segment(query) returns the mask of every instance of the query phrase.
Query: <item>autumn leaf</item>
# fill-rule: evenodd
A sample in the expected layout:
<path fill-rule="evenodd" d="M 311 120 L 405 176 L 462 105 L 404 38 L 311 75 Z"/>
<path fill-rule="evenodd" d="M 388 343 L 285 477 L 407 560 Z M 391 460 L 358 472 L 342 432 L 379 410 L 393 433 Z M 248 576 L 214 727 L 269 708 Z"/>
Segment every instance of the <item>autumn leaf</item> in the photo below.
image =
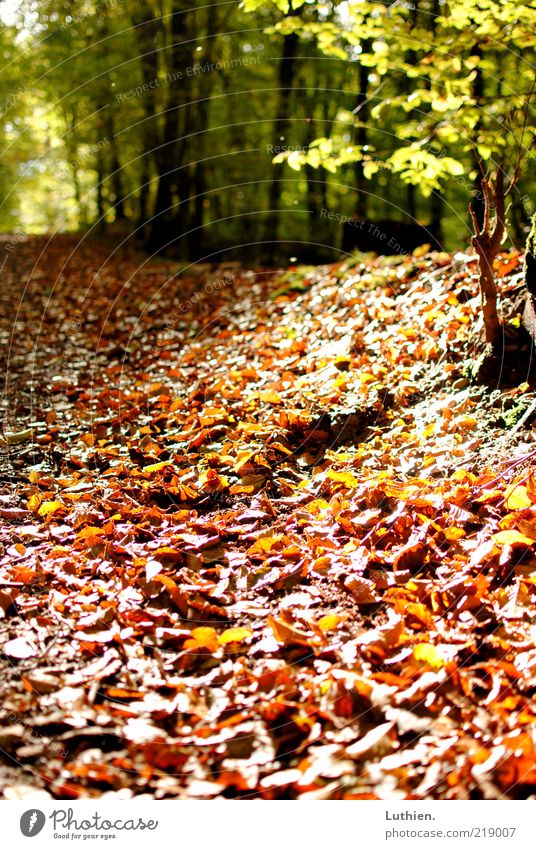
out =
<path fill-rule="evenodd" d="M 19 637 L 5 642 L 2 649 L 2 650 L 5 655 L 17 659 L 24 659 L 34 657 L 37 653 L 37 649 L 23 637 Z"/>
<path fill-rule="evenodd" d="M 310 646 L 315 640 L 314 636 L 297 628 L 281 619 L 277 619 L 269 615 L 267 621 L 272 630 L 277 641 L 286 645 L 299 645 Z"/>
<path fill-rule="evenodd" d="M 56 501 L 44 501 L 41 505 L 38 510 L 38 515 L 45 517 L 53 514 L 58 511 L 65 510 L 65 506 L 62 502 Z"/>
<path fill-rule="evenodd" d="M 317 623 L 318 628 L 324 633 L 327 633 L 337 629 L 344 620 L 340 615 L 336 614 L 330 614 L 320 618 Z"/>
<path fill-rule="evenodd" d="M 499 546 L 512 545 L 518 545 L 531 546 L 535 541 L 530 537 L 525 535 L 519 531 L 513 529 L 511 530 L 507 530 L 501 531 L 493 535 L 492 539 L 495 544 Z"/>
<path fill-rule="evenodd" d="M 465 378 L 474 347 L 473 319 L 478 303 L 475 259 L 441 253 L 350 258 L 306 271 L 235 268 L 232 285 L 215 285 L 226 273 L 213 262 L 177 274 L 176 259 L 152 259 L 90 236 L 73 254 L 73 237 L 28 237 L 9 273 L 20 323 L 10 379 L 44 387 L 33 395 L 36 416 L 31 445 L 10 446 L 13 483 L 0 497 L 2 561 L 0 612 L 6 634 L 3 655 L 14 735 L 0 729 L 15 756 L 46 766 L 46 792 L 66 800 L 112 792 L 193 798 L 374 798 L 412 793 L 420 798 L 527 797 L 532 787 L 531 695 L 536 676 L 534 639 L 536 502 L 526 431 L 505 430 L 503 419 L 521 414 L 533 385 L 503 385 L 494 390 Z M 503 318 L 513 330 L 517 308 L 510 297 L 522 268 L 519 257 L 501 286 Z M 87 286 L 86 311 L 74 329 L 69 317 Z M 66 357 L 60 326 L 77 339 L 76 352 Z M 36 338 L 36 315 L 44 322 Z M 9 396 L 12 411 L 22 402 Z M 104 738 L 116 741 L 107 753 Z"/>
<path fill-rule="evenodd" d="M 164 461 L 148 465 L 143 467 L 143 471 L 151 474 L 163 470 L 173 464 L 169 461 Z"/>
<path fill-rule="evenodd" d="M 427 665 L 436 670 L 441 668 L 445 665 L 445 660 L 440 651 L 433 645 L 425 643 L 419 643 L 413 647 L 413 655 L 414 659 Z"/>
<path fill-rule="evenodd" d="M 350 472 L 340 472 L 333 470 L 328 470 L 327 476 L 329 479 L 342 484 L 348 488 L 353 488 L 357 487 L 359 482 L 357 478 Z"/>
<path fill-rule="evenodd" d="M 533 502 L 532 501 L 528 494 L 527 487 L 521 484 L 514 484 L 507 488 L 505 496 L 505 505 L 508 510 L 520 510 L 531 506 Z"/>
<path fill-rule="evenodd" d="M 212 628 L 208 627 L 199 627 L 192 630 L 191 634 L 191 638 L 185 641 L 184 646 L 186 649 L 195 650 L 206 650 L 213 653 L 217 651 L 219 647 L 219 644 L 217 632 Z"/>
<path fill-rule="evenodd" d="M 372 581 L 352 575 L 345 579 L 344 584 L 345 588 L 351 593 L 357 603 L 364 605 L 377 603 L 379 598 L 375 591 L 375 586 Z"/>
<path fill-rule="evenodd" d="M 253 633 L 249 628 L 241 627 L 237 627 L 233 628 L 227 629 L 218 636 L 218 642 L 223 645 L 242 642 L 252 637 Z"/>

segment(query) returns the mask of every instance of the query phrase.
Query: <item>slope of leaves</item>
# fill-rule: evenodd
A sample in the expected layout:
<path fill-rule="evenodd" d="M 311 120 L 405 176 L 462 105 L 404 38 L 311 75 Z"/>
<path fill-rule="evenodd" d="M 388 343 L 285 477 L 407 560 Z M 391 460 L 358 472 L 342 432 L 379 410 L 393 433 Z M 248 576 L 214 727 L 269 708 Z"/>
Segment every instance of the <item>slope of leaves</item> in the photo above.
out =
<path fill-rule="evenodd" d="M 365 257 L 333 266 L 282 271 L 205 266 L 185 269 L 106 244 L 64 238 L 22 240 L 4 265 L 5 421 L 2 456 L 0 595 L 3 703 L 0 714 L 4 798 L 19 798 L 37 790 L 63 799 L 111 794 L 180 798 L 524 798 L 536 785 L 533 694 L 535 682 L 536 493 L 523 432 L 507 433 L 534 397 L 527 382 L 506 391 L 471 386 L 465 375 L 478 313 L 475 264 L 471 256 L 438 254 L 378 260 Z M 511 327 L 516 328 L 521 261 L 517 253 L 500 256 L 498 268 Z"/>

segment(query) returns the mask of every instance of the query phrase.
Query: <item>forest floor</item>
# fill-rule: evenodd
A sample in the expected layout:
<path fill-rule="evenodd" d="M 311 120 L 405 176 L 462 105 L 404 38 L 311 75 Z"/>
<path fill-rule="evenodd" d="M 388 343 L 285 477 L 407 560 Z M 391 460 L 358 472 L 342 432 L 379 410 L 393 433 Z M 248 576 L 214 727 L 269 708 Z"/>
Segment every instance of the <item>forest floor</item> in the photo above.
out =
<path fill-rule="evenodd" d="M 0 782 L 5 799 L 97 797 L 320 799 L 526 798 L 536 791 L 536 483 L 531 472 L 534 436 L 530 426 L 515 426 L 534 399 L 534 383 L 522 377 L 506 387 L 476 386 L 467 374 L 477 349 L 479 303 L 475 259 L 464 254 L 384 258 L 360 257 L 332 266 L 275 270 L 203 265 L 179 271 L 176 263 L 148 258 L 128 247 L 67 237 L 2 239 L 1 337 L 5 385 L 0 460 L 0 664 Z M 505 252 L 497 263 L 507 325 L 514 331 L 519 322 L 522 257 Z"/>

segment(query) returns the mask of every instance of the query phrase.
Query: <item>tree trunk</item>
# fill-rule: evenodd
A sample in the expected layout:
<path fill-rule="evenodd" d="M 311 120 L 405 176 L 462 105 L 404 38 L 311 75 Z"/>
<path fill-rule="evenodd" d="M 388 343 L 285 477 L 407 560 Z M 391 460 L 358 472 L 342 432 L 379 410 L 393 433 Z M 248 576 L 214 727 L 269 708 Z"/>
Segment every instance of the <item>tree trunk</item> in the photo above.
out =
<path fill-rule="evenodd" d="M 525 258 L 524 263 L 524 281 L 526 288 L 526 303 L 523 318 L 523 323 L 525 328 L 530 335 L 535 345 L 536 343 L 536 215 L 534 215 L 532 221 L 532 226 L 527 241 Z"/>
<path fill-rule="evenodd" d="M 108 131 L 111 154 L 110 179 L 114 196 L 115 221 L 123 221 L 127 218 L 125 210 L 124 199 L 124 192 L 121 167 L 117 142 L 115 135 L 115 128 L 112 114 L 109 110 L 108 117 Z"/>
<path fill-rule="evenodd" d="M 356 142 L 361 150 L 368 144 L 368 134 L 369 104 L 368 99 L 369 77 L 369 68 L 360 63 L 358 79 L 359 91 L 355 113 L 358 117 L 359 122 L 356 134 Z M 359 219 L 366 219 L 367 215 L 368 201 L 367 180 L 363 174 L 363 161 L 357 161 L 355 165 L 356 184 L 357 194 L 355 212 Z M 362 44 L 362 52 L 367 53 L 371 45 L 370 39 L 365 39 Z"/>
<path fill-rule="evenodd" d="M 203 231 L 205 207 L 205 200 L 207 188 L 207 166 L 204 160 L 206 153 L 205 137 L 209 124 L 212 82 L 209 74 L 204 73 L 200 75 L 196 107 L 192 114 L 195 119 L 195 134 L 192 147 L 195 151 L 195 163 L 193 168 L 192 183 L 193 208 L 187 227 L 188 257 L 195 260 L 206 253 L 205 246 L 206 242 Z M 210 66 L 215 61 L 215 50 L 217 42 L 218 20 L 218 6 L 213 4 L 208 7 L 206 21 L 206 31 L 209 37 L 206 41 L 203 63 Z"/>
<path fill-rule="evenodd" d="M 406 198 L 407 208 L 406 212 L 413 222 L 416 222 L 417 218 L 416 190 L 414 184 L 408 184 L 406 188 Z"/>
<path fill-rule="evenodd" d="M 480 224 L 474 204 L 470 205 L 470 212 L 473 222 L 475 232 L 472 238 L 472 244 L 479 258 L 479 282 L 486 342 L 491 346 L 492 351 L 497 351 L 501 340 L 501 328 L 497 308 L 497 290 L 493 268 L 494 261 L 499 251 L 505 229 L 505 201 L 504 174 L 500 166 L 492 182 L 484 176 L 482 180 L 482 191 L 484 199 L 484 218 Z M 493 221 L 491 218 L 493 205 Z"/>
<path fill-rule="evenodd" d="M 443 241 L 442 230 L 442 225 L 443 203 L 441 195 L 437 192 L 433 191 L 430 197 L 430 231 L 436 242 L 436 248 L 441 249 Z"/>
<path fill-rule="evenodd" d="M 151 163 L 155 159 L 157 149 L 160 143 L 160 134 L 158 124 L 156 89 L 151 87 L 158 75 L 158 65 L 157 38 L 161 28 L 161 24 L 157 19 L 157 13 L 151 6 L 137 9 L 133 5 L 132 21 L 140 57 L 143 82 L 146 88 L 142 101 L 144 109 L 144 120 L 141 127 L 143 146 L 143 164 L 141 170 L 140 203 L 139 208 L 139 221 L 140 233 L 144 231 L 149 219 L 149 207 Z"/>
<path fill-rule="evenodd" d="M 485 215 L 485 202 L 481 169 L 477 154 L 472 152 L 473 168 L 478 172 L 473 184 L 473 197 L 472 206 L 479 226 L 482 227 Z M 478 106 L 484 96 L 484 79 L 481 67 L 478 65 L 475 71 L 475 75 L 472 88 L 472 96 Z M 471 50 L 471 56 L 475 56 L 482 60 L 482 49 L 480 45 L 476 43 Z M 476 123 L 475 132 L 481 124 L 480 120 Z"/>
<path fill-rule="evenodd" d="M 304 170 L 306 179 L 307 191 L 308 227 L 308 236 L 310 244 L 315 246 L 318 240 L 318 236 L 321 229 L 319 226 L 323 206 L 322 183 L 322 174 L 320 170 L 316 169 L 309 165 L 306 165 Z M 310 115 L 308 116 L 307 131 L 305 137 L 305 144 L 307 148 L 318 135 L 316 123 L 312 116 L 314 107 L 311 101 L 309 105 Z"/>
<path fill-rule="evenodd" d="M 174 244 L 178 243 L 189 228 L 190 172 L 187 161 L 187 131 L 192 89 L 182 81 L 179 87 L 170 83 L 164 111 L 164 126 L 162 143 L 155 157 L 158 174 L 158 185 L 148 249 L 154 252 L 159 252 Z M 184 68 L 194 66 L 194 43 L 190 36 L 190 19 L 193 9 L 192 4 L 183 0 L 173 0 L 170 35 L 172 42 L 168 49 L 171 55 L 168 71 L 173 74 Z"/>
<path fill-rule="evenodd" d="M 278 77 L 279 99 L 276 118 L 273 125 L 273 144 L 280 146 L 284 140 L 289 141 L 284 136 L 291 124 L 289 112 L 289 107 L 295 69 L 295 62 L 299 38 L 297 34 L 291 33 L 284 36 L 282 53 L 279 68 Z M 270 185 L 268 201 L 268 211 L 264 237 L 266 241 L 272 243 L 277 242 L 278 238 L 280 211 L 280 203 L 284 170 L 284 164 L 280 163 L 272 166 L 272 180 Z"/>
<path fill-rule="evenodd" d="M 479 260 L 479 283 L 486 342 L 493 347 L 497 347 L 500 337 L 500 324 L 497 309 L 497 290 L 493 268 L 493 264 L 496 254 L 489 246 L 483 246 L 473 237 L 473 244 L 478 254 Z"/>
<path fill-rule="evenodd" d="M 82 199 L 82 196 L 78 171 L 78 166 L 76 161 L 73 160 L 69 162 L 72 177 L 75 200 L 77 205 L 80 223 L 84 229 L 87 225 L 87 212 L 86 207 Z"/>
<path fill-rule="evenodd" d="M 97 216 L 97 228 L 101 233 L 105 231 L 106 226 L 105 217 L 105 209 L 103 193 L 104 167 L 102 152 L 99 149 L 97 156 L 97 167 L 96 194 Z"/>
<path fill-rule="evenodd" d="M 143 166 L 141 171 L 138 206 L 137 238 L 143 238 L 147 222 L 149 205 L 149 183 L 150 179 L 147 159 L 145 157 L 143 161 Z"/>

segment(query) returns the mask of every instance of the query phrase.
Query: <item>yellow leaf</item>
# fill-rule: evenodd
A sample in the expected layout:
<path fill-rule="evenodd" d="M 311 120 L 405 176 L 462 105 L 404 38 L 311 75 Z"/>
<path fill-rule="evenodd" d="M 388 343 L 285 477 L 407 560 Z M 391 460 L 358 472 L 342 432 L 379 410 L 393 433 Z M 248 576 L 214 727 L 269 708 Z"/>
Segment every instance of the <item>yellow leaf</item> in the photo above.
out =
<path fill-rule="evenodd" d="M 167 466 L 172 465 L 171 461 L 164 461 L 155 464 L 149 465 L 144 467 L 142 471 L 151 473 L 159 471 Z"/>
<path fill-rule="evenodd" d="M 513 484 L 507 488 L 506 492 L 505 503 L 506 508 L 510 510 L 520 510 L 531 506 L 532 502 L 527 493 L 527 487 L 523 485 Z"/>
<path fill-rule="evenodd" d="M 250 629 L 243 627 L 236 627 L 225 630 L 218 638 L 219 643 L 223 645 L 236 642 L 241 642 L 251 637 L 253 633 Z"/>
<path fill-rule="evenodd" d="M 454 527 L 450 527 L 443 530 L 446 539 L 450 541 L 454 541 L 459 539 L 465 536 L 465 532 L 462 528 Z"/>
<path fill-rule="evenodd" d="M 350 472 L 338 472 L 334 470 L 328 470 L 327 477 L 334 481 L 342 483 L 349 488 L 353 488 L 357 487 L 359 482 L 355 476 Z"/>
<path fill-rule="evenodd" d="M 249 548 L 247 553 L 251 555 L 258 554 L 269 553 L 273 547 L 284 539 L 284 535 L 280 534 L 272 536 L 261 537 Z"/>
<path fill-rule="evenodd" d="M 452 481 L 456 481 L 467 484 L 472 484 L 476 479 L 474 474 L 464 469 L 458 469 L 452 474 L 451 479 Z"/>
<path fill-rule="evenodd" d="M 214 492 L 219 492 L 227 488 L 229 483 L 227 477 L 218 475 L 213 469 L 208 469 L 200 474 L 198 482 L 199 487 L 204 490 L 208 490 Z"/>
<path fill-rule="evenodd" d="M 324 633 L 331 631 L 336 629 L 343 620 L 339 615 L 335 614 L 331 614 L 322 617 L 317 624 L 320 630 Z"/>
<path fill-rule="evenodd" d="M 520 544 L 529 546 L 534 544 L 534 540 L 516 530 L 505 530 L 499 532 L 492 537 L 493 542 L 498 545 L 508 545 Z"/>
<path fill-rule="evenodd" d="M 259 400 L 269 403 L 278 404 L 282 402 L 282 398 L 276 391 L 270 390 L 263 390 L 258 393 Z"/>
<path fill-rule="evenodd" d="M 58 501 L 46 501 L 39 507 L 38 514 L 41 516 L 47 516 L 52 514 L 59 510 L 64 510 L 65 508 L 64 504 Z"/>
<path fill-rule="evenodd" d="M 425 643 L 421 643 L 414 646 L 413 652 L 413 656 L 415 660 L 423 662 L 427 664 L 432 668 L 437 670 L 443 668 L 445 661 L 441 654 L 435 646 Z"/>

